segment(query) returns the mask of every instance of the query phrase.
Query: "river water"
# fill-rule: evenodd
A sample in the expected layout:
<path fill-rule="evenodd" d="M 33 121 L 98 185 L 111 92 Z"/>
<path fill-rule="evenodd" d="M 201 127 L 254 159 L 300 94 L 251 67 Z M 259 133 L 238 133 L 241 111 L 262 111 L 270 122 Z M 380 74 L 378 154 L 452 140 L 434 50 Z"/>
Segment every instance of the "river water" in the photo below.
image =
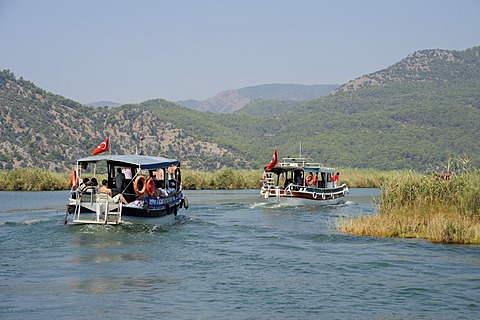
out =
<path fill-rule="evenodd" d="M 0 319 L 278 319 L 478 319 L 480 315 L 480 247 L 433 244 L 420 239 L 388 239 L 345 235 L 336 231 L 334 225 L 339 216 L 371 214 L 375 208 L 372 199 L 379 196 L 378 189 L 354 189 L 342 204 L 325 207 L 292 207 L 275 204 L 263 204 L 257 190 L 227 191 L 186 191 L 190 204 L 189 211 L 181 210 L 177 221 L 170 225 L 75 226 L 63 224 L 68 192 L 0 192 Z"/>

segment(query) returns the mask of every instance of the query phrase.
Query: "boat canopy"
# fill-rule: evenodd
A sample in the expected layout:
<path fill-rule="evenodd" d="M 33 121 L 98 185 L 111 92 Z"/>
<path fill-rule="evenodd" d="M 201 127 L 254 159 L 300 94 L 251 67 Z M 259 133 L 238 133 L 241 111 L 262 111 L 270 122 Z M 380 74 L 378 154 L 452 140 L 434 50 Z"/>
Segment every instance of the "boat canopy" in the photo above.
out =
<path fill-rule="evenodd" d="M 286 172 L 290 172 L 302 170 L 302 167 L 294 166 L 275 166 L 269 171 L 276 174 L 280 174 Z"/>
<path fill-rule="evenodd" d="M 149 156 L 141 155 L 101 155 L 99 156 L 93 156 L 82 158 L 77 160 L 77 164 L 85 166 L 89 163 L 95 163 L 104 161 L 108 163 L 112 163 L 113 165 L 128 166 L 135 166 L 141 169 L 155 169 L 169 167 L 173 165 L 180 166 L 180 162 L 175 159 L 170 159 L 162 157 Z"/>
<path fill-rule="evenodd" d="M 275 174 L 281 174 L 285 172 L 303 171 L 308 172 L 315 172 L 334 173 L 335 171 L 334 169 L 330 168 L 310 167 L 304 166 L 306 167 L 296 166 L 291 166 L 279 165 L 281 166 L 276 166 L 271 169 L 270 172 L 272 172 Z"/>

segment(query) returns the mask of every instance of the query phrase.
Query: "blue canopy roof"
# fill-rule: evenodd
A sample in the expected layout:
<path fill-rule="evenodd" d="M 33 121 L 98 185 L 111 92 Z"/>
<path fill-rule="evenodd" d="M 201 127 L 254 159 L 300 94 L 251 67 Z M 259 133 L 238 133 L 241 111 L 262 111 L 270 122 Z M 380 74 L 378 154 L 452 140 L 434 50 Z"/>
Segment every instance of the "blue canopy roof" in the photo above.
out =
<path fill-rule="evenodd" d="M 111 162 L 117 165 L 123 165 L 127 166 L 131 165 L 139 167 L 141 169 L 151 169 L 164 168 L 173 165 L 179 166 L 180 162 L 175 159 L 170 159 L 162 157 L 149 156 L 141 155 L 100 155 L 98 156 L 93 156 L 82 158 L 77 161 L 78 164 L 85 163 L 94 163 L 102 161 Z"/>

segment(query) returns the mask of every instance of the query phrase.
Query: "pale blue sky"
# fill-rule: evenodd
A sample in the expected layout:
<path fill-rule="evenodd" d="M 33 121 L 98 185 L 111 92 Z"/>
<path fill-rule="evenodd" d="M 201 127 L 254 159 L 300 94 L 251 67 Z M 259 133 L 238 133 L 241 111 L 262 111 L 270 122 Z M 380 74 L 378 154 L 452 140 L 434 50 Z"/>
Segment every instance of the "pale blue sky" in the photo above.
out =
<path fill-rule="evenodd" d="M 363 0 L 315 0 L 236 0 L 160 0 L 156 1 L 138 0 L 0 0 L 0 69 L 7 69 L 49 91 L 83 103 L 104 100 L 126 103 L 139 102 L 155 98 L 162 98 L 173 101 L 187 99 L 206 99 L 223 90 L 268 83 L 325 84 L 341 84 L 365 74 L 383 69 L 397 62 L 416 50 L 433 49 L 463 50 L 480 44 L 480 0 Z"/>

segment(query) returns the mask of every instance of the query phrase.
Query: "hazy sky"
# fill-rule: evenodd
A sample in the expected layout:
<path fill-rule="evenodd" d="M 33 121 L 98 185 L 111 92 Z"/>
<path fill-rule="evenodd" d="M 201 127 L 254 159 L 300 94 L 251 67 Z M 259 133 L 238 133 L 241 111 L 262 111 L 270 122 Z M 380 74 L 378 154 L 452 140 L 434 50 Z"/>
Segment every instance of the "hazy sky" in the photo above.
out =
<path fill-rule="evenodd" d="M 46 90 L 83 103 L 106 100 L 124 103 L 140 102 L 155 98 L 162 98 L 173 101 L 188 99 L 204 100 L 223 90 L 270 83 L 321 84 L 342 84 L 360 76 L 383 69 L 397 62 L 416 50 L 433 49 L 463 50 L 480 44 L 480 0 L 329 0 L 156 0 L 0 0 L 0 69 L 6 69 Z"/>

